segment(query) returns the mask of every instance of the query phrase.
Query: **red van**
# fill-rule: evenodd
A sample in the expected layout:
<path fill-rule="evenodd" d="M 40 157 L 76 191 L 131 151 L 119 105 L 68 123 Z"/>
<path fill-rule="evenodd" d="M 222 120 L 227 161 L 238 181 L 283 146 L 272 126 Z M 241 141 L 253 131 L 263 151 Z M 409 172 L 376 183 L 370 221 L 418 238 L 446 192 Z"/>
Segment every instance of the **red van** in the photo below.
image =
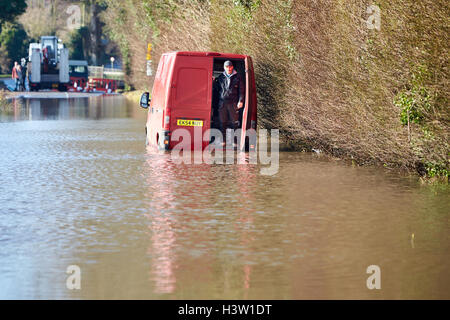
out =
<path fill-rule="evenodd" d="M 140 103 L 141 107 L 148 108 L 146 127 L 147 144 L 156 146 L 160 149 L 169 150 L 176 146 L 180 141 L 170 139 L 174 130 L 181 128 L 188 130 L 192 138 L 191 146 L 194 150 L 194 129 L 197 133 L 201 129 L 203 139 L 202 150 L 211 143 L 205 137 L 205 133 L 208 129 L 217 128 L 218 116 L 215 112 L 215 97 L 213 97 L 213 80 L 224 71 L 224 62 L 229 59 L 233 64 L 235 69 L 245 80 L 245 102 L 243 110 L 240 115 L 242 127 L 241 137 L 238 145 L 241 150 L 254 148 L 253 144 L 249 145 L 245 132 L 250 129 L 256 129 L 257 121 L 257 103 L 254 72 L 251 57 L 246 55 L 230 54 L 211 52 L 169 52 L 161 56 L 155 77 L 150 101 L 148 91 L 142 95 Z"/>

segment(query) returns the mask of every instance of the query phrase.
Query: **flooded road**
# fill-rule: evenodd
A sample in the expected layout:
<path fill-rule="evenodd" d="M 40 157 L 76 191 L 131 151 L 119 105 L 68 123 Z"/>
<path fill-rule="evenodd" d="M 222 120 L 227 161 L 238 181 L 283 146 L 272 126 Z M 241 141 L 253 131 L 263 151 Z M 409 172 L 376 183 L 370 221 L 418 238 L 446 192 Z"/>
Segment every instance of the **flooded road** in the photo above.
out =
<path fill-rule="evenodd" d="M 279 172 L 273 176 L 260 175 L 260 165 L 174 165 L 169 154 L 157 152 L 145 147 L 144 126 L 146 113 L 120 96 L 72 100 L 21 100 L 0 116 L 0 299 L 319 299 L 450 299 L 449 189 L 445 186 L 420 185 L 417 179 L 379 168 L 357 167 L 308 154 L 280 152 Z M 66 286 L 68 265 L 78 265 L 81 271 L 81 290 L 69 290 Z M 366 268 L 371 265 L 379 266 L 381 273 L 381 289 L 368 290 Z"/>

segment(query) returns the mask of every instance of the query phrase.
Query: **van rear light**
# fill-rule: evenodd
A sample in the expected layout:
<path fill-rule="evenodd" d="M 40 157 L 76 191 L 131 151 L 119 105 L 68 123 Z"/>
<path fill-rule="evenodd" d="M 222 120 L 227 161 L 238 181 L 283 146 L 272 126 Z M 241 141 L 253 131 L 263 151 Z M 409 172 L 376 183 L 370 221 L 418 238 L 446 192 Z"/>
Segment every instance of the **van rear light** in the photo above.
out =
<path fill-rule="evenodd" d="M 163 146 L 164 150 L 168 150 L 169 149 L 170 139 L 170 132 L 168 131 L 163 131 L 164 141 L 163 140 L 164 145 Z"/>
<path fill-rule="evenodd" d="M 168 106 L 166 106 L 166 107 L 163 114 L 163 129 L 168 130 L 169 130 L 171 112 L 171 108 Z"/>

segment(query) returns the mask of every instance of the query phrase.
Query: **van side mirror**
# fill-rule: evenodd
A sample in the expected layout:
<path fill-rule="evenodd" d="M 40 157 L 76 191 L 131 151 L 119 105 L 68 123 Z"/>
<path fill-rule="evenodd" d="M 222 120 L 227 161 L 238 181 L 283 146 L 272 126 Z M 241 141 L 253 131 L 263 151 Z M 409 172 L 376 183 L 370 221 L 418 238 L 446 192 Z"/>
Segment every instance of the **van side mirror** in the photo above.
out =
<path fill-rule="evenodd" d="M 146 93 L 143 93 L 140 99 L 140 106 L 145 109 L 149 107 L 150 103 L 149 92 L 144 92 Z"/>

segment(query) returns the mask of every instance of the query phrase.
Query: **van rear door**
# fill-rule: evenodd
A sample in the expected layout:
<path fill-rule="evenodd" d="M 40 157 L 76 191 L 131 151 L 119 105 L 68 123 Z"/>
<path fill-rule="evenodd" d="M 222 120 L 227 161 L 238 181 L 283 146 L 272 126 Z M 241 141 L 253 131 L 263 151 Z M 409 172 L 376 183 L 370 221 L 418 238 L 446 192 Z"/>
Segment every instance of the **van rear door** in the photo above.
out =
<path fill-rule="evenodd" d="M 253 66 L 251 58 L 248 55 L 245 59 L 245 78 L 246 82 L 245 91 L 245 104 L 243 113 L 242 118 L 242 127 L 241 138 L 239 146 L 241 151 L 248 149 L 252 150 L 256 147 L 254 143 L 250 143 L 248 146 L 248 139 L 246 139 L 246 133 L 248 129 L 253 128 L 256 130 L 256 92 L 254 75 Z"/>
<path fill-rule="evenodd" d="M 171 110 L 170 129 L 172 136 L 175 129 L 187 129 L 191 136 L 191 148 L 194 149 L 194 129 L 203 136 L 205 131 L 210 128 L 212 89 L 212 81 L 213 59 L 210 57 L 188 56 L 178 55 L 175 60 L 174 72 L 172 77 L 171 90 Z M 209 144 L 209 140 L 197 146 L 203 148 Z M 170 147 L 173 148 L 180 141 L 173 141 Z"/>

